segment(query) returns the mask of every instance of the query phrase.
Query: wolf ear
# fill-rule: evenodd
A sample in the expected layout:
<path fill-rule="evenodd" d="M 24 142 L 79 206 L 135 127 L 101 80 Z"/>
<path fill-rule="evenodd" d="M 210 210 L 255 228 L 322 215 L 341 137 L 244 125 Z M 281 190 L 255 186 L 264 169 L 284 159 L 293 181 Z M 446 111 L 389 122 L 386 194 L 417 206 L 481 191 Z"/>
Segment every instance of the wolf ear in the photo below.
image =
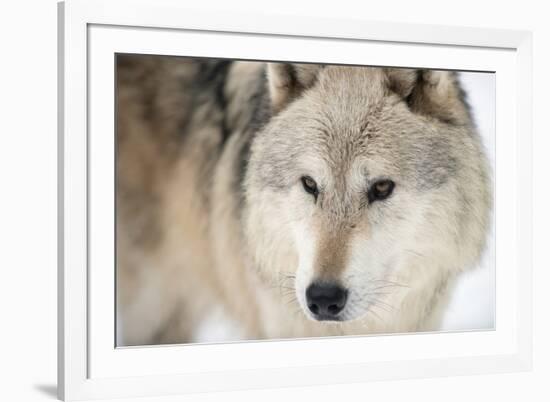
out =
<path fill-rule="evenodd" d="M 458 82 L 456 73 L 447 71 L 429 70 L 391 69 L 387 69 L 388 85 L 390 89 L 405 100 L 413 112 L 428 116 L 431 116 L 450 124 L 464 124 L 470 121 L 470 115 L 468 106 L 464 98 L 464 94 Z"/>
<path fill-rule="evenodd" d="M 322 66 L 316 65 L 281 63 L 268 63 L 267 68 L 267 75 L 268 85 L 273 111 L 277 112 L 281 110 L 302 92 L 313 85 L 317 76 L 319 70 Z"/>

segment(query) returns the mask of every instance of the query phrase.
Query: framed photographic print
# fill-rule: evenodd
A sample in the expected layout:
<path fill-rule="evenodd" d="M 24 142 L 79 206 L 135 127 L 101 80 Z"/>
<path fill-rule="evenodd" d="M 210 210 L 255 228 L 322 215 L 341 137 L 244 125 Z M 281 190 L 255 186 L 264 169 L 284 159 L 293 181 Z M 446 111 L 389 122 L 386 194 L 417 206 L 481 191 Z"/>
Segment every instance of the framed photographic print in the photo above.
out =
<path fill-rule="evenodd" d="M 70 0 L 59 4 L 59 173 L 60 177 L 59 330 L 59 395 L 66 400 L 167 395 L 198 392 L 526 370 L 531 366 L 531 35 L 527 32 L 359 21 L 328 21 L 298 17 L 219 14 L 186 8 L 176 1 L 98 1 Z"/>

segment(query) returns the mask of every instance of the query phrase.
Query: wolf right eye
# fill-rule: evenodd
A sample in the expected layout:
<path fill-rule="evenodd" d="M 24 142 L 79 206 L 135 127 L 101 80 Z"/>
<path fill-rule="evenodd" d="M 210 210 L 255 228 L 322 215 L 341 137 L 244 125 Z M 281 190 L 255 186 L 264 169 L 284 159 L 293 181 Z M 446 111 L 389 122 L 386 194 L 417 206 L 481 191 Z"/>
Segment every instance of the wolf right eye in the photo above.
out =
<path fill-rule="evenodd" d="M 317 200 L 318 194 L 318 190 L 317 183 L 311 177 L 307 176 L 302 176 L 301 181 L 305 191 L 310 194 L 312 194 L 315 198 L 315 200 Z"/>
<path fill-rule="evenodd" d="M 392 194 L 395 184 L 392 180 L 379 180 L 372 185 L 368 192 L 368 199 L 370 203 L 377 201 L 383 200 L 387 198 Z"/>

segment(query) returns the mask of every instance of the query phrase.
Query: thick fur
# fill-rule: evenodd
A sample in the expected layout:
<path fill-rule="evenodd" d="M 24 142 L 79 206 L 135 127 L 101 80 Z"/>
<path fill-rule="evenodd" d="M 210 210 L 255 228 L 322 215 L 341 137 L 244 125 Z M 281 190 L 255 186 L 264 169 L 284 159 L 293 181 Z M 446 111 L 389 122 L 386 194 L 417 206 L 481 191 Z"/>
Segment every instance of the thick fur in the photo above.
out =
<path fill-rule="evenodd" d="M 454 278 L 477 262 L 484 247 L 492 201 L 490 177 L 483 149 L 455 74 L 444 71 L 199 60 L 158 56 L 118 55 L 117 64 L 117 311 L 120 345 L 201 341 L 196 329 L 213 313 L 233 321 L 235 331 L 221 340 L 383 333 L 437 329 Z M 337 322 L 316 321 L 308 310 L 304 291 L 314 281 L 335 281 L 348 288 L 348 301 Z M 396 183 L 392 195 L 384 201 L 367 202 L 368 188 L 378 179 L 390 179 Z M 305 192 L 300 179 L 307 174 L 320 186 L 318 200 Z"/>

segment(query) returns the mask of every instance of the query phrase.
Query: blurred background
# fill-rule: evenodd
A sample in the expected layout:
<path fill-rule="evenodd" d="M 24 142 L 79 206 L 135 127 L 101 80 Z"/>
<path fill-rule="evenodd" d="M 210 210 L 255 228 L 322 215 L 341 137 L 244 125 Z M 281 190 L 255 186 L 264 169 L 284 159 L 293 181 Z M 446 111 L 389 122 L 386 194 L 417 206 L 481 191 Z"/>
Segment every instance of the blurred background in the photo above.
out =
<path fill-rule="evenodd" d="M 495 243 L 494 220 L 493 220 L 488 238 L 487 246 L 484 255 L 477 267 L 470 271 L 463 274 L 459 279 L 452 295 L 450 304 L 443 321 L 442 330 L 459 330 L 492 329 L 495 325 Z M 463 87 L 467 95 L 467 100 L 470 105 L 480 135 L 481 135 L 493 174 L 494 174 L 495 152 L 495 106 L 496 102 L 495 87 L 495 73 L 461 72 L 459 76 Z"/>

